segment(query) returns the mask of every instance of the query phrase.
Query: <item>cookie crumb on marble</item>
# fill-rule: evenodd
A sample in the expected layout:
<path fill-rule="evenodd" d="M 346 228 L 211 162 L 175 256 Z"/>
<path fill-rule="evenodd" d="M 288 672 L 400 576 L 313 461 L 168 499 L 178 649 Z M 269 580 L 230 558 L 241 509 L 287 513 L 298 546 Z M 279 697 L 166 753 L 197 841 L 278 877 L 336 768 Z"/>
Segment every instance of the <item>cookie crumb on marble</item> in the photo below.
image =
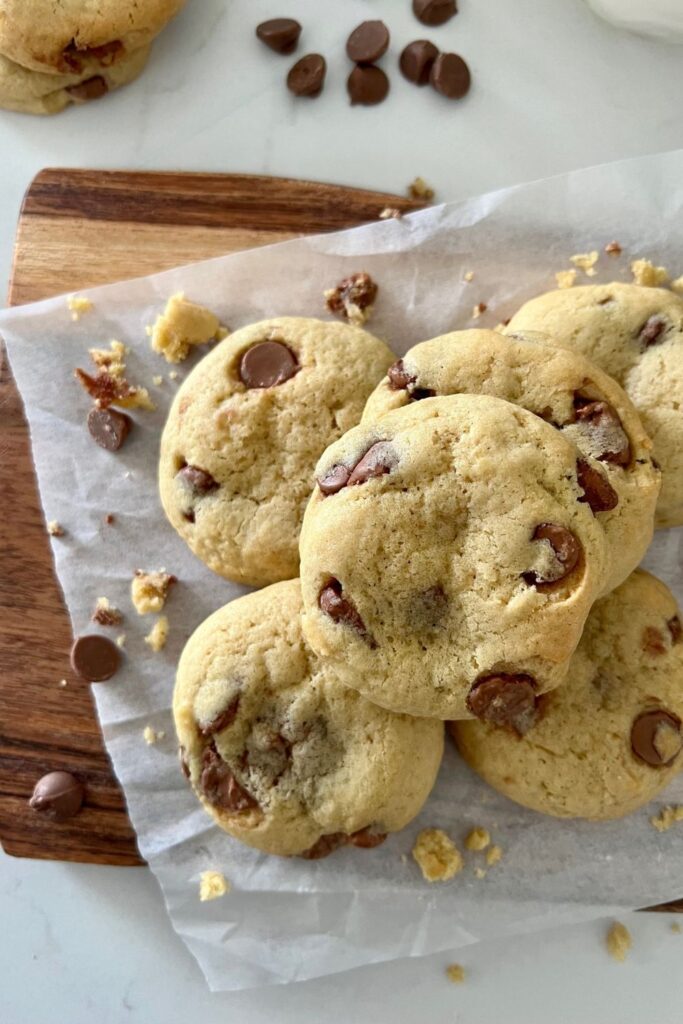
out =
<path fill-rule="evenodd" d="M 491 839 L 490 834 L 486 828 L 482 827 L 475 827 L 470 831 L 465 839 L 464 844 L 467 849 L 471 851 L 482 851 L 490 845 Z"/>
<path fill-rule="evenodd" d="M 595 276 L 597 272 L 595 266 L 599 258 L 599 254 L 597 250 L 586 253 L 580 253 L 570 256 L 570 262 L 576 267 L 583 271 L 589 277 Z"/>
<path fill-rule="evenodd" d="M 157 620 L 149 633 L 144 639 L 145 643 L 156 653 L 163 649 L 167 641 L 169 630 L 169 624 L 168 619 L 165 615 L 161 615 Z"/>
<path fill-rule="evenodd" d="M 394 219 L 400 219 L 402 215 L 401 211 L 399 209 L 390 207 L 385 207 L 379 214 L 379 220 Z"/>
<path fill-rule="evenodd" d="M 634 282 L 639 285 L 649 287 L 660 287 L 669 283 L 669 274 L 665 267 L 661 266 L 655 266 L 650 260 L 642 258 L 632 261 L 630 267 L 633 277 Z"/>
<path fill-rule="evenodd" d="M 94 611 L 91 617 L 92 621 L 102 626 L 109 627 L 118 625 L 123 621 L 123 616 L 119 609 L 113 606 L 106 597 L 98 597 Z"/>
<path fill-rule="evenodd" d="M 418 176 L 412 181 L 408 187 L 408 194 L 412 199 L 429 201 L 433 200 L 435 196 L 435 192 L 422 177 Z"/>
<path fill-rule="evenodd" d="M 224 339 L 229 333 L 212 312 L 204 307 L 188 300 L 180 291 L 169 298 L 163 313 L 159 315 L 148 334 L 151 338 L 152 349 L 157 353 L 163 355 L 168 363 L 177 363 L 186 359 L 193 347 Z"/>
<path fill-rule="evenodd" d="M 328 310 L 340 316 L 355 326 L 362 326 L 368 321 L 373 311 L 375 301 L 378 291 L 378 287 L 368 273 L 360 272 L 351 275 L 343 280 L 334 288 L 328 289 L 324 292 L 324 296 Z"/>
<path fill-rule="evenodd" d="M 143 731 L 143 737 L 147 745 L 153 745 L 165 738 L 165 730 L 157 731 L 148 724 Z"/>
<path fill-rule="evenodd" d="M 677 805 L 668 805 L 663 807 L 657 815 L 653 815 L 649 820 L 652 827 L 657 831 L 661 833 L 668 831 L 675 823 L 683 822 L 683 806 Z"/>
<path fill-rule="evenodd" d="M 626 927 L 620 922 L 615 921 L 611 926 L 606 935 L 606 946 L 609 954 L 616 962 L 624 962 L 632 946 L 632 938 L 630 933 Z"/>
<path fill-rule="evenodd" d="M 131 596 L 134 607 L 138 614 L 142 615 L 160 612 L 164 607 L 170 587 L 177 582 L 176 577 L 161 570 L 154 572 L 147 572 L 137 569 L 131 584 Z"/>
<path fill-rule="evenodd" d="M 74 295 L 70 295 L 67 300 L 67 305 L 72 314 L 70 318 L 74 321 L 78 321 L 81 315 L 90 311 L 93 309 L 93 304 L 90 300 L 83 296 Z"/>
<path fill-rule="evenodd" d="M 486 862 L 489 867 L 491 867 L 499 863 L 503 855 L 503 851 L 501 847 L 497 845 L 493 845 L 488 850 L 486 854 Z"/>
<path fill-rule="evenodd" d="M 199 892 L 199 898 L 201 902 L 210 901 L 219 898 L 230 892 L 231 886 L 229 882 L 221 872 L 212 870 L 208 870 L 201 873 L 200 877 Z"/>
<path fill-rule="evenodd" d="M 50 536 L 55 537 L 61 537 L 65 536 L 65 530 L 59 522 L 55 520 L 52 520 L 47 523 L 47 531 Z"/>
<path fill-rule="evenodd" d="M 487 304 L 483 302 L 478 302 L 473 308 L 471 316 L 472 319 L 477 319 L 487 311 Z"/>
<path fill-rule="evenodd" d="M 614 240 L 605 245 L 604 248 L 605 253 L 611 256 L 617 257 L 621 255 L 623 250 L 621 246 L 618 241 Z"/>
<path fill-rule="evenodd" d="M 577 273 L 575 269 L 561 270 L 555 274 L 555 278 L 558 289 L 567 289 L 573 287 L 576 281 Z"/>
<path fill-rule="evenodd" d="M 412 851 L 413 857 L 419 866 L 425 879 L 430 882 L 445 881 L 451 878 L 463 869 L 463 860 L 462 855 L 448 835 L 441 829 L 431 828 L 420 831 Z"/>
<path fill-rule="evenodd" d="M 453 983 L 459 984 L 464 982 L 466 977 L 466 972 L 462 965 L 456 963 L 446 966 L 446 974 L 449 980 Z"/>

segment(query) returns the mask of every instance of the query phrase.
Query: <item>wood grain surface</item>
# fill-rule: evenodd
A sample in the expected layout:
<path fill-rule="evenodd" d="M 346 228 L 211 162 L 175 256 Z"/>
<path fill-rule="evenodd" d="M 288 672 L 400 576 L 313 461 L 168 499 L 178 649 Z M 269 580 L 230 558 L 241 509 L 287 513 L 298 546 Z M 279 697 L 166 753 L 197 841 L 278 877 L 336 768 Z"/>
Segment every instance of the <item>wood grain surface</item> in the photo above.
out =
<path fill-rule="evenodd" d="M 32 466 L 28 433 L 21 402 L 3 356 L 0 381 L 0 493 L 3 497 L 0 535 L 0 839 L 8 855 L 126 865 L 142 864 L 122 795 L 105 752 L 88 686 L 74 677 L 69 668 L 70 626 L 56 579 Z M 308 233 L 340 229 L 376 219 L 385 206 L 414 210 L 419 204 L 395 196 L 308 182 L 250 176 L 47 169 L 39 174 L 27 191 L 19 218 L 8 304 L 16 305 L 117 280 L 151 273 L 187 263 Z M 46 771 L 68 769 L 87 783 L 87 799 L 83 811 L 69 822 L 57 825 L 29 810 L 27 802 L 36 780 Z"/>

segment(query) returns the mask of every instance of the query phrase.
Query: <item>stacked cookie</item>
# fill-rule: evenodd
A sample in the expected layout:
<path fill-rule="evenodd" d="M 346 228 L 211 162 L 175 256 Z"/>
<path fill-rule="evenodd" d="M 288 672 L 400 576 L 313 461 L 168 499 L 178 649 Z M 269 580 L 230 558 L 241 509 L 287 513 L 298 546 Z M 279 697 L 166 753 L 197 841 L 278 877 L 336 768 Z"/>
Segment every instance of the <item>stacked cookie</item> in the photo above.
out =
<path fill-rule="evenodd" d="M 110 0 L 93 5 L 79 0 L 63 0 L 59 5 L 50 0 L 0 0 L 0 109 L 37 114 L 57 113 L 72 103 L 84 103 L 132 81 L 142 72 L 149 56 L 151 42 L 183 5 L 185 0 Z"/>
<path fill-rule="evenodd" d="M 648 802 L 680 769 L 683 709 L 683 633 L 675 601 L 661 582 L 636 569 L 658 525 L 683 523 L 680 419 L 668 414 L 683 401 L 683 380 L 678 372 L 683 336 L 683 301 L 656 289 L 602 286 L 575 291 L 574 309 L 559 292 L 533 301 L 511 321 L 507 336 L 489 331 L 461 331 L 417 345 L 396 362 L 383 344 L 359 327 L 284 318 L 245 328 L 220 344 L 191 374 L 176 397 L 162 440 L 161 495 L 168 517 L 193 550 L 215 570 L 232 579 L 259 584 L 292 577 L 223 607 L 197 629 L 180 661 L 173 705 L 184 768 L 199 799 L 225 831 L 269 853 L 319 857 L 342 845 L 373 846 L 417 815 L 436 778 L 446 720 L 463 756 L 482 777 L 514 800 L 550 815 L 615 818 Z M 565 302 L 554 329 L 552 302 Z"/>

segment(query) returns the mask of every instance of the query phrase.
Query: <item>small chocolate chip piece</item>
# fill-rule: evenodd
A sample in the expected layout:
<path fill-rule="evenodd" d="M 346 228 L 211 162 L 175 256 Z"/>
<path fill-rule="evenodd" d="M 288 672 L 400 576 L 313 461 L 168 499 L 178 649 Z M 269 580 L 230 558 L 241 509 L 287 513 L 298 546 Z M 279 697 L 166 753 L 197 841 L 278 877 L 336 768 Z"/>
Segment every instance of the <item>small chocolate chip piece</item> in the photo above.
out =
<path fill-rule="evenodd" d="M 416 376 L 409 373 L 405 367 L 402 359 L 400 359 L 392 365 L 387 372 L 390 390 L 400 390 L 407 389 L 416 382 Z"/>
<path fill-rule="evenodd" d="M 231 725 L 237 715 L 239 707 L 239 698 L 236 698 L 224 711 L 220 713 L 206 725 L 198 727 L 200 735 L 207 737 L 221 731 Z"/>
<path fill-rule="evenodd" d="M 308 860 L 315 860 L 324 858 L 330 855 L 334 851 L 347 844 L 348 836 L 344 833 L 340 832 L 321 836 L 312 847 L 300 854 L 300 858 Z"/>
<path fill-rule="evenodd" d="M 86 102 L 100 98 L 108 93 L 109 89 L 107 82 L 102 76 L 94 76 L 78 84 L 66 87 L 67 92 L 76 103 Z"/>
<path fill-rule="evenodd" d="M 642 646 L 644 651 L 648 654 L 654 656 L 660 656 L 665 654 L 667 650 L 664 635 L 660 630 L 653 626 L 646 626 L 643 631 L 642 636 Z"/>
<path fill-rule="evenodd" d="M 469 69 L 466 63 L 459 55 L 451 53 L 442 53 L 435 59 L 430 72 L 430 82 L 434 89 L 442 95 L 450 99 L 459 99 L 465 96 L 470 89 L 471 77 Z"/>
<path fill-rule="evenodd" d="M 398 463 L 398 456 L 392 445 L 386 441 L 380 441 L 372 445 L 359 460 L 356 464 L 348 479 L 348 486 L 359 485 L 372 478 L 379 477 L 389 473 Z"/>
<path fill-rule="evenodd" d="M 604 461 L 624 466 L 631 462 L 631 446 L 619 416 L 615 409 L 606 401 L 594 401 L 577 396 L 574 403 L 576 421 L 593 434 L 597 448 L 595 458 L 599 461 Z"/>
<path fill-rule="evenodd" d="M 319 606 L 323 612 L 331 618 L 334 623 L 350 627 L 362 636 L 371 647 L 376 646 L 374 641 L 370 636 L 362 619 L 351 600 L 342 596 L 342 585 L 338 579 L 331 579 L 320 592 L 318 600 Z"/>
<path fill-rule="evenodd" d="M 351 471 L 348 467 L 342 464 L 337 464 L 333 466 L 317 480 L 318 486 L 321 492 L 326 496 L 334 494 L 341 490 L 348 484 Z"/>
<path fill-rule="evenodd" d="M 103 448 L 113 452 L 119 450 L 124 443 L 132 425 L 131 418 L 125 414 L 111 408 L 99 408 L 95 406 L 88 413 L 87 423 L 88 429 L 95 442 Z"/>
<path fill-rule="evenodd" d="M 533 571 L 522 574 L 524 579 L 529 585 L 534 585 L 541 589 L 549 588 L 569 576 L 576 567 L 579 562 L 582 550 L 581 543 L 573 533 L 564 527 L 556 524 L 548 523 L 541 523 L 535 529 L 531 540 L 536 541 L 547 541 L 555 554 L 557 565 L 542 576 Z"/>
<path fill-rule="evenodd" d="M 641 713 L 634 719 L 631 730 L 631 745 L 633 753 L 641 760 L 652 767 L 666 767 L 673 763 L 680 752 L 683 741 L 681 737 L 681 720 L 677 715 L 663 709 L 653 709 Z"/>
<path fill-rule="evenodd" d="M 218 488 L 219 484 L 208 471 L 192 465 L 185 465 L 178 471 L 177 478 L 185 487 L 189 489 L 194 496 L 205 496 Z"/>
<path fill-rule="evenodd" d="M 427 40 L 417 40 L 408 44 L 401 53 L 399 61 L 400 70 L 406 79 L 419 86 L 423 86 L 429 83 L 431 68 L 439 54 L 437 47 Z"/>
<path fill-rule="evenodd" d="M 580 488 L 584 491 L 584 497 L 578 498 L 580 502 L 588 503 L 594 515 L 600 512 L 610 511 L 617 507 L 619 500 L 618 495 L 604 475 L 598 470 L 582 459 L 577 459 L 577 477 Z"/>
<path fill-rule="evenodd" d="M 290 70 L 287 77 L 287 87 L 295 96 L 313 98 L 319 96 L 323 89 L 326 72 L 326 62 L 320 54 L 309 54 L 300 59 Z"/>
<path fill-rule="evenodd" d="M 120 662 L 120 651 L 116 644 L 107 638 L 95 633 L 75 638 L 70 654 L 71 665 L 75 673 L 82 679 L 89 682 L 97 682 L 110 679 L 118 670 Z"/>
<path fill-rule="evenodd" d="M 347 40 L 346 51 L 349 58 L 359 64 L 372 64 L 381 58 L 389 47 L 390 35 L 386 25 L 380 20 L 370 20 L 362 23 L 355 28 Z"/>
<path fill-rule="evenodd" d="M 426 25 L 433 26 L 438 26 L 443 24 L 452 18 L 457 12 L 457 7 L 456 0 L 413 0 L 413 12 L 418 20 Z"/>
<path fill-rule="evenodd" d="M 536 720 L 537 712 L 534 680 L 529 676 L 524 674 L 519 675 L 496 673 L 479 679 L 471 689 L 467 698 L 467 707 L 474 716 L 487 723 L 511 729 L 519 735 L 524 735 Z"/>
<path fill-rule="evenodd" d="M 247 388 L 254 389 L 263 389 L 281 385 L 295 375 L 299 368 L 296 356 L 284 343 L 276 341 L 264 341 L 254 345 L 245 352 L 240 361 L 239 372 L 240 378 Z"/>
<path fill-rule="evenodd" d="M 644 347 L 648 347 L 660 341 L 662 335 L 666 330 L 668 325 L 666 320 L 662 317 L 657 315 L 652 315 L 645 323 L 638 333 L 638 339 Z"/>
<path fill-rule="evenodd" d="M 178 750 L 179 761 L 183 775 L 189 780 L 191 775 L 186 753 L 185 748 L 181 745 Z"/>
<path fill-rule="evenodd" d="M 683 638 L 683 626 L 680 618 L 678 615 L 674 615 L 671 619 L 668 620 L 667 625 L 674 645 L 680 643 Z"/>
<path fill-rule="evenodd" d="M 289 55 L 295 50 L 302 30 L 300 23 L 291 18 L 273 18 L 259 24 L 256 29 L 256 35 L 268 48 L 281 55 Z"/>
<path fill-rule="evenodd" d="M 348 835 L 348 842 L 349 844 L 362 849 L 372 849 L 382 844 L 387 839 L 387 833 L 374 830 L 371 825 Z"/>
<path fill-rule="evenodd" d="M 344 279 L 334 288 L 325 293 L 327 308 L 332 312 L 340 315 L 347 319 L 352 319 L 353 313 L 358 309 L 362 314 L 373 305 L 377 296 L 379 287 L 366 272 L 358 272 Z"/>
<path fill-rule="evenodd" d="M 347 89 L 350 99 L 351 105 L 373 106 L 383 102 L 388 94 L 390 85 L 388 77 L 382 69 L 371 65 L 357 65 L 350 74 L 347 81 Z"/>
<path fill-rule="evenodd" d="M 81 808 L 84 796 L 84 786 L 71 773 L 63 771 L 54 771 L 43 776 L 36 784 L 29 802 L 31 808 L 53 821 L 62 822 L 74 816 Z"/>
<path fill-rule="evenodd" d="M 257 808 L 259 803 L 240 785 L 227 764 L 219 755 L 213 744 L 204 751 L 200 781 L 200 787 L 206 798 L 213 805 L 221 809 L 232 812 L 240 812 Z"/>

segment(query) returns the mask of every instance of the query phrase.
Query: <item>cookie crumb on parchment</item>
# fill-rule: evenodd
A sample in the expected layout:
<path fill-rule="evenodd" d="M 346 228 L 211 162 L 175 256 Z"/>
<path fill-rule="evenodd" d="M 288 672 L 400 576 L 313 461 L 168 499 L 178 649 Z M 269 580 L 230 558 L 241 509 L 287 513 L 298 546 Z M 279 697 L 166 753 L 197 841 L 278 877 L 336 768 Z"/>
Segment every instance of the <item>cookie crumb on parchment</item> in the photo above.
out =
<path fill-rule="evenodd" d="M 143 731 L 143 737 L 147 745 L 153 745 L 162 740 L 165 736 L 165 731 L 156 731 L 148 724 Z"/>
<path fill-rule="evenodd" d="M 138 568 L 135 572 L 131 585 L 131 596 L 134 607 L 138 614 L 142 615 L 160 612 L 164 607 L 170 587 L 177 582 L 176 576 L 166 573 L 163 569 L 156 572 L 147 572 Z"/>
<path fill-rule="evenodd" d="M 467 849 L 471 851 L 482 851 L 490 845 L 491 839 L 490 834 L 486 828 L 482 827 L 474 827 L 468 834 L 465 839 L 464 844 Z"/>
<path fill-rule="evenodd" d="M 474 271 L 468 270 L 463 273 L 463 281 L 469 283 L 474 280 Z"/>
<path fill-rule="evenodd" d="M 488 308 L 487 304 L 483 302 L 478 302 L 473 308 L 471 316 L 472 319 L 477 319 L 486 312 Z"/>
<path fill-rule="evenodd" d="M 336 287 L 325 290 L 324 295 L 326 305 L 328 310 L 357 326 L 361 326 L 367 322 L 372 313 L 375 300 L 379 289 L 369 274 L 362 272 L 358 272 L 342 280 Z"/>
<path fill-rule="evenodd" d="M 222 873 L 214 870 L 208 870 L 201 873 L 199 887 L 199 898 L 201 902 L 210 901 L 219 898 L 230 892 L 231 886 L 229 882 Z"/>
<path fill-rule="evenodd" d="M 402 215 L 400 210 L 396 208 L 390 207 L 385 207 L 379 214 L 379 220 L 396 219 L 400 219 Z"/>
<path fill-rule="evenodd" d="M 667 831 L 675 824 L 683 821 L 683 806 L 679 805 L 668 805 L 661 808 L 660 812 L 656 815 L 651 816 L 649 820 L 652 827 L 657 831 L 661 833 Z"/>
<path fill-rule="evenodd" d="M 125 647 L 126 639 L 126 634 L 120 634 L 116 639 L 116 643 L 118 647 L 122 649 Z"/>
<path fill-rule="evenodd" d="M 418 176 L 408 185 L 408 194 L 412 199 L 419 200 L 429 201 L 433 200 L 435 196 L 435 192 L 422 177 Z"/>
<path fill-rule="evenodd" d="M 47 523 L 47 532 L 50 536 L 55 537 L 61 537 L 65 536 L 65 530 L 57 520 L 52 520 Z"/>
<path fill-rule="evenodd" d="M 156 653 L 163 649 L 167 641 L 169 630 L 169 624 L 168 619 L 165 615 L 161 615 L 157 620 L 149 633 L 144 639 L 145 643 Z"/>
<path fill-rule="evenodd" d="M 163 355 L 168 363 L 177 363 L 186 359 L 193 347 L 221 340 L 228 336 L 228 331 L 211 311 L 189 300 L 180 292 L 170 297 L 162 314 L 158 316 L 154 324 L 146 329 L 147 335 L 151 337 L 151 347 L 157 353 Z"/>
<path fill-rule="evenodd" d="M 628 929 L 620 922 L 615 921 L 608 930 L 606 937 L 606 946 L 609 954 L 616 962 L 624 962 L 632 946 L 632 938 Z"/>
<path fill-rule="evenodd" d="M 456 963 L 446 966 L 446 974 L 449 980 L 453 983 L 459 984 L 465 982 L 466 974 L 464 967 Z"/>
<path fill-rule="evenodd" d="M 604 245 L 604 250 L 606 254 L 615 257 L 619 257 L 622 253 L 622 248 L 618 241 L 614 240 Z"/>
<path fill-rule="evenodd" d="M 446 881 L 462 870 L 463 866 L 463 860 L 462 855 L 448 835 L 441 829 L 431 828 L 421 831 L 417 837 L 412 853 L 415 860 L 419 866 L 425 879 L 430 882 L 441 881 Z"/>
<path fill-rule="evenodd" d="M 669 281 L 669 274 L 666 268 L 662 266 L 655 266 L 650 260 L 642 258 L 632 261 L 630 267 L 633 277 L 635 283 L 642 286 L 653 287 L 660 287 L 666 285 Z"/>
<path fill-rule="evenodd" d="M 570 269 L 566 270 L 560 271 L 555 274 L 555 278 L 558 289 L 565 289 L 573 287 L 576 281 L 577 273 L 576 269 Z"/>
<path fill-rule="evenodd" d="M 576 267 L 583 271 L 589 278 L 596 275 L 595 265 L 600 257 L 597 249 L 587 253 L 580 253 L 570 256 L 570 262 Z"/>
<path fill-rule="evenodd" d="M 503 855 L 503 851 L 501 847 L 497 845 L 493 845 L 488 850 L 486 854 L 486 862 L 489 867 L 491 867 L 499 863 Z"/>
<path fill-rule="evenodd" d="M 72 314 L 71 317 L 72 321 L 78 321 L 81 315 L 90 311 L 93 309 L 93 304 L 90 300 L 83 296 L 71 295 L 67 299 L 67 305 Z"/>
<path fill-rule="evenodd" d="M 100 625 L 107 627 L 118 625 L 122 622 L 123 616 L 119 609 L 113 606 L 106 597 L 98 597 L 94 611 L 91 617 L 92 621 Z"/>

